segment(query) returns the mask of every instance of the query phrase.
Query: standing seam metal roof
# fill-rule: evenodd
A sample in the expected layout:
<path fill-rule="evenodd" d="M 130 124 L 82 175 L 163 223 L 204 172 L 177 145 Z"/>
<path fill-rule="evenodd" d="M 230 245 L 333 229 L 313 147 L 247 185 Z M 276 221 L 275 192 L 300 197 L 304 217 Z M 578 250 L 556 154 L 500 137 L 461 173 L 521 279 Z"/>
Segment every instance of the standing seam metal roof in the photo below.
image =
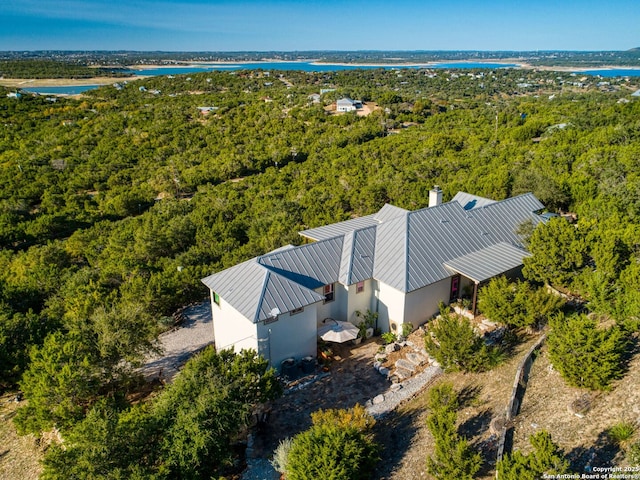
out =
<path fill-rule="evenodd" d="M 272 316 L 272 312 L 276 309 L 281 312 L 286 312 L 309 305 L 324 299 L 324 297 L 311 290 L 276 273 L 270 271 L 258 263 L 256 258 L 204 278 L 203 283 L 220 296 L 223 300 L 231 305 L 243 315 L 255 323 L 266 319 Z"/>
<path fill-rule="evenodd" d="M 521 251 L 521 240 L 515 232 L 523 221 L 530 220 L 535 225 L 542 220 L 535 212 L 545 208 L 531 193 L 466 210 L 462 204 L 455 201 L 411 212 L 391 206 L 384 206 L 379 213 L 382 224 L 372 215 L 302 232 L 306 237 L 315 238 L 308 232 L 315 232 L 317 238 L 333 235 L 311 244 L 290 248 L 280 249 L 205 278 L 202 282 L 248 318 L 256 322 L 268 318 L 275 308 L 283 313 L 324 299 L 312 289 L 339 281 L 347 286 L 373 277 L 402 292 L 410 292 L 451 276 L 450 268 L 459 271 L 465 268 L 461 262 L 469 260 L 468 273 L 480 278 L 492 271 L 490 263 L 496 263 L 494 270 L 503 268 L 498 261 L 501 254 L 512 259 L 506 265 L 513 265 Z"/>
<path fill-rule="evenodd" d="M 258 258 L 258 262 L 270 270 L 280 274 L 310 289 L 314 289 L 338 281 L 344 238 L 340 236 L 320 241 L 275 253 L 271 253 Z"/>
<path fill-rule="evenodd" d="M 449 277 L 450 274 L 444 266 L 445 262 L 501 242 L 505 242 L 520 247 L 522 242 L 515 232 L 519 224 L 529 218 L 536 225 L 540 218 L 533 213 L 544 207 L 531 193 L 468 210 L 456 201 L 407 213 L 404 218 L 397 218 L 379 226 L 376 247 L 376 257 L 373 274 L 374 278 L 403 292 L 410 292 Z"/>
<path fill-rule="evenodd" d="M 524 257 L 531 256 L 531 254 L 521 249 L 503 242 L 499 243 L 460 257 L 445 262 L 445 265 L 453 270 L 478 283 L 484 281 L 522 265 Z"/>

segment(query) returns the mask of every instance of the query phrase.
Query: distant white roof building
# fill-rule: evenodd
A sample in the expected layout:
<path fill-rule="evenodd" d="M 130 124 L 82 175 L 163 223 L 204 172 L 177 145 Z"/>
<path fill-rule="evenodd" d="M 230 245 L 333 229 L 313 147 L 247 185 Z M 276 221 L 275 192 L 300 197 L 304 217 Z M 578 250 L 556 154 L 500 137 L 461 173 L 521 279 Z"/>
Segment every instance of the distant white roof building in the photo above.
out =
<path fill-rule="evenodd" d="M 336 103 L 336 112 L 348 112 L 355 111 L 359 108 L 362 108 L 362 102 L 354 100 L 347 97 L 339 99 Z"/>

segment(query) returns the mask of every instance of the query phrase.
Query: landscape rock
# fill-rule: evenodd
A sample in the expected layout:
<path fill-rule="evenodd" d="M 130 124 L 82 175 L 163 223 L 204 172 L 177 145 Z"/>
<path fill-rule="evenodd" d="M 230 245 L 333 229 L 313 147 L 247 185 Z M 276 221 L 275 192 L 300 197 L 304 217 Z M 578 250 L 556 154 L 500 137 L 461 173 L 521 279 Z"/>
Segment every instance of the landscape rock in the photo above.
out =
<path fill-rule="evenodd" d="M 396 343 L 391 343 L 385 347 L 385 352 L 388 353 L 392 353 L 396 351 L 400 350 L 401 346 Z"/>
<path fill-rule="evenodd" d="M 384 367 L 380 367 L 378 371 L 379 371 L 380 374 L 386 377 L 388 377 L 390 373 L 390 371 L 388 368 Z"/>
<path fill-rule="evenodd" d="M 384 395 L 382 394 L 380 394 L 373 398 L 372 403 L 373 405 L 377 405 L 383 403 L 385 399 Z"/>
<path fill-rule="evenodd" d="M 397 368 L 409 371 L 410 376 L 411 375 L 416 372 L 415 371 L 415 365 L 411 362 L 405 359 L 400 359 L 395 362 L 396 369 Z"/>

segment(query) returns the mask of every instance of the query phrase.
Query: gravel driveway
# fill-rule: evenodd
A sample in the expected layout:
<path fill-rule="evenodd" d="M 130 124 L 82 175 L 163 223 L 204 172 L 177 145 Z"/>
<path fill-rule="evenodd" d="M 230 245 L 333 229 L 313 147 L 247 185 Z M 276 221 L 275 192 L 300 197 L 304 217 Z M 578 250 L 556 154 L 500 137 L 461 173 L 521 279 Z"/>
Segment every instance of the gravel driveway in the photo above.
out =
<path fill-rule="evenodd" d="M 185 318 L 180 327 L 161 334 L 159 338 L 163 353 L 157 356 L 149 357 L 147 362 L 140 370 L 147 380 L 161 377 L 164 380 L 171 380 L 186 361 L 195 353 L 214 342 L 214 337 L 211 307 L 209 300 L 205 302 L 189 307 L 182 312 Z"/>

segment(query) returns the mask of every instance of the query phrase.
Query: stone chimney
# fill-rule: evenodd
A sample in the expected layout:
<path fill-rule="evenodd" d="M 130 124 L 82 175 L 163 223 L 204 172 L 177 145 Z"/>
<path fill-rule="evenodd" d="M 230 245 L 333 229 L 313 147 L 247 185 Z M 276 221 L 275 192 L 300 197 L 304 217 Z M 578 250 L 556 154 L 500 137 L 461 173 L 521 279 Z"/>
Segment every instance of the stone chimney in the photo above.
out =
<path fill-rule="evenodd" d="M 442 191 L 438 185 L 435 185 L 434 188 L 429 191 L 429 202 L 428 207 L 430 208 L 431 207 L 438 206 L 442 204 Z"/>

